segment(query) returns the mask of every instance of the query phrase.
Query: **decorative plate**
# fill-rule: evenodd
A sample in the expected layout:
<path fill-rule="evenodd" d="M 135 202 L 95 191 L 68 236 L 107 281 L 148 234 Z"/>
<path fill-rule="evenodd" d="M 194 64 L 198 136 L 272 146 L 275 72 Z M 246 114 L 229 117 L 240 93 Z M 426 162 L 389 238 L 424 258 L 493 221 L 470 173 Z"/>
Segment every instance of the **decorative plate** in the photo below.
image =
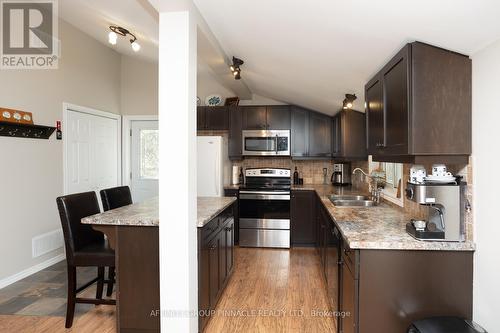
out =
<path fill-rule="evenodd" d="M 222 105 L 222 103 L 223 101 L 221 96 L 216 94 L 214 94 L 206 97 L 205 101 L 205 105 L 210 106 L 217 106 Z"/>

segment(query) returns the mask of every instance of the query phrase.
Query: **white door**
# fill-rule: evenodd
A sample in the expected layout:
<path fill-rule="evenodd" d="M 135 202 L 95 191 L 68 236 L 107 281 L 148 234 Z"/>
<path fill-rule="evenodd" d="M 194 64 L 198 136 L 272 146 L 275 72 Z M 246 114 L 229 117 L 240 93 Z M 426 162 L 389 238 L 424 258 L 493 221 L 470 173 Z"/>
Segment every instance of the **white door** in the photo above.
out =
<path fill-rule="evenodd" d="M 90 191 L 98 191 L 104 188 L 114 187 L 120 185 L 119 169 L 120 165 L 119 157 L 119 118 L 110 118 L 72 110 L 68 110 L 65 127 L 66 135 L 65 139 L 66 161 L 66 194 L 76 193 Z"/>
<path fill-rule="evenodd" d="M 131 150 L 130 154 L 131 158 L 130 165 L 131 165 L 130 184 L 133 200 L 135 202 L 140 202 L 159 195 L 159 187 L 158 183 L 159 169 L 159 153 L 158 120 L 142 120 L 140 121 L 131 121 Z"/>

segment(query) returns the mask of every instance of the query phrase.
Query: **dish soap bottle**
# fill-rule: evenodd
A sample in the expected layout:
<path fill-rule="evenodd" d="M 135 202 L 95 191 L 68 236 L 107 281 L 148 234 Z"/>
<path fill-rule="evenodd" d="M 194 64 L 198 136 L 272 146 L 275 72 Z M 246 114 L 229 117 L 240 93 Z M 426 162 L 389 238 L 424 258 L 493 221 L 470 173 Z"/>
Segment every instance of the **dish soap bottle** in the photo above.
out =
<path fill-rule="evenodd" d="M 298 185 L 299 181 L 298 178 L 299 180 L 299 175 L 297 170 L 297 166 L 295 166 L 295 170 L 293 174 L 293 183 L 294 185 Z"/>

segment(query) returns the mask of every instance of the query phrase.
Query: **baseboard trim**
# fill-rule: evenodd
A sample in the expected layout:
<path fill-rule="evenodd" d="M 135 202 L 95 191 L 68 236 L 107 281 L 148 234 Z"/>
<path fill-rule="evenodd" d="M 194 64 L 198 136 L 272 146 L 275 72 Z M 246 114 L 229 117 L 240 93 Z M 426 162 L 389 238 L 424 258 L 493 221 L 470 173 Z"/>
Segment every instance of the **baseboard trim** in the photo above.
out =
<path fill-rule="evenodd" d="M 58 255 L 47 260 L 15 274 L 1 280 L 0 281 L 0 289 L 1 289 L 22 279 L 40 271 L 65 259 L 65 255 L 66 254 L 62 253 Z"/>

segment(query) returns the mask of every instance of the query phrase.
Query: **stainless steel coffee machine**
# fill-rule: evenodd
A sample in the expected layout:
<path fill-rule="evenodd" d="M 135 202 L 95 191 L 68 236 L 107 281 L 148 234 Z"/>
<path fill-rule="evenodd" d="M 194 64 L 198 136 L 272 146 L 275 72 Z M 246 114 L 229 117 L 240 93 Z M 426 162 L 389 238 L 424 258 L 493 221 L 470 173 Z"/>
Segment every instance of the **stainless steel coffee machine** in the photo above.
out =
<path fill-rule="evenodd" d="M 407 183 L 406 193 L 406 197 L 410 200 L 428 207 L 427 219 L 423 220 L 413 220 L 406 224 L 406 229 L 409 234 L 418 239 L 425 240 L 452 241 L 465 241 L 465 229 L 464 218 L 466 202 L 465 193 L 466 183 L 452 184 L 435 184 L 427 183 L 419 184 Z"/>
<path fill-rule="evenodd" d="M 332 184 L 338 186 L 343 186 L 348 185 L 351 183 L 351 179 L 350 164 L 348 163 L 334 163 L 333 173 L 331 179 Z"/>

